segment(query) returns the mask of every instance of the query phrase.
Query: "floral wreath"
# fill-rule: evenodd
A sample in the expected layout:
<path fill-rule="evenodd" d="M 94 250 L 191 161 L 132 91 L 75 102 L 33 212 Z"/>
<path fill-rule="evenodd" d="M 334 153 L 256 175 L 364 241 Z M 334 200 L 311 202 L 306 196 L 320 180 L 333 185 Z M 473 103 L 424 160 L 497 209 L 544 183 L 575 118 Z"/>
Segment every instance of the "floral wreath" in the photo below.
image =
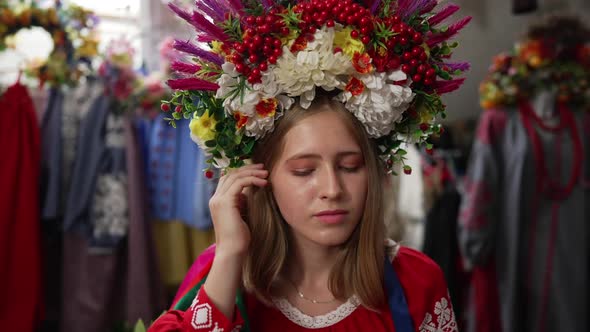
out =
<path fill-rule="evenodd" d="M 369 136 L 375 140 L 389 172 L 396 162 L 404 162 L 403 143 L 426 143 L 427 138 L 441 130 L 436 116 L 444 116 L 445 107 L 439 96 L 456 89 L 464 82 L 463 78 L 453 78 L 469 68 L 469 63 L 447 63 L 456 44 L 448 42 L 472 19 L 468 16 L 448 26 L 440 24 L 460 9 L 457 5 L 449 4 L 436 11 L 438 0 L 369 0 L 359 3 L 348 0 L 261 1 L 243 0 L 198 0 L 192 12 L 170 2 L 172 10 L 196 29 L 198 44 L 183 40 L 175 40 L 175 48 L 192 56 L 192 63 L 176 61 L 170 66 L 182 77 L 168 80 L 168 85 L 176 91 L 172 98 L 162 104 L 162 111 L 172 111 L 172 117 L 167 119 L 174 127 L 178 118 L 190 119 L 191 138 L 210 155 L 209 163 L 216 168 L 232 168 L 242 166 L 250 157 L 256 142 L 274 129 L 275 121 L 296 103 L 307 110 L 316 95 L 316 88 L 337 92 L 336 97 L 364 126 Z M 409 173 L 412 169 L 404 163 L 404 171 Z"/>
<path fill-rule="evenodd" d="M 480 104 L 483 109 L 488 109 L 515 106 L 521 99 L 529 99 L 540 91 L 547 90 L 556 92 L 558 101 L 578 106 L 586 111 L 590 106 L 590 42 L 590 31 L 584 29 L 579 22 L 568 18 L 554 17 L 545 26 L 533 28 L 525 40 L 517 42 L 512 53 L 503 53 L 495 56 L 486 78 L 480 85 Z M 559 35 L 554 35 L 554 31 L 561 31 Z"/>
<path fill-rule="evenodd" d="M 75 85 L 81 76 L 90 72 L 83 64 L 89 67 L 91 58 L 97 54 L 97 47 L 98 43 L 94 35 L 94 31 L 99 21 L 91 12 L 79 6 L 71 5 L 66 7 L 59 5 L 55 8 L 39 8 L 34 1 L 29 4 L 10 7 L 7 1 L 0 1 L 0 52 L 10 46 L 9 37 L 21 30 L 33 27 L 41 27 L 51 35 L 54 43 L 54 49 L 45 62 L 40 64 L 28 63 L 25 69 L 25 74 L 31 77 L 38 78 L 41 84 L 47 83 L 53 86 L 66 85 Z"/>

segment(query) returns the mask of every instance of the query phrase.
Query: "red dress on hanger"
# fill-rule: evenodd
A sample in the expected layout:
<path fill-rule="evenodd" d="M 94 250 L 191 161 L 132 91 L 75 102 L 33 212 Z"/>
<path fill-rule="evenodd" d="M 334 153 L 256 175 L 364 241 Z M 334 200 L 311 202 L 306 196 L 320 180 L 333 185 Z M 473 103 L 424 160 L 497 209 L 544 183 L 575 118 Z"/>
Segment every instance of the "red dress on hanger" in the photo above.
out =
<path fill-rule="evenodd" d="M 18 82 L 7 89 L 0 99 L 0 179 L 0 292 L 2 299 L 0 303 L 0 325 L 3 330 L 29 332 L 36 330 L 40 321 L 42 303 L 39 210 L 40 135 L 35 110 L 27 89 Z"/>

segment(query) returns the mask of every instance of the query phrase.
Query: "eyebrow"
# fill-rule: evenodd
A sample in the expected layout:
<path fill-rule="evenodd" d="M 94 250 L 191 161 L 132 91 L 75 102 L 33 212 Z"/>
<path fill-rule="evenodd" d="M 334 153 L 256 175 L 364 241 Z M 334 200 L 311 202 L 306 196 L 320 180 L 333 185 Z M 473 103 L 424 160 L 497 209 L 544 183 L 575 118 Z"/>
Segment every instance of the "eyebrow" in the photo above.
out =
<path fill-rule="evenodd" d="M 302 153 L 292 156 L 285 161 L 289 161 L 303 159 L 321 159 L 321 157 L 319 154 L 309 153 Z M 363 154 L 359 151 L 343 151 L 336 154 L 337 158 L 341 158 L 344 157 L 351 155 L 361 155 Z"/>

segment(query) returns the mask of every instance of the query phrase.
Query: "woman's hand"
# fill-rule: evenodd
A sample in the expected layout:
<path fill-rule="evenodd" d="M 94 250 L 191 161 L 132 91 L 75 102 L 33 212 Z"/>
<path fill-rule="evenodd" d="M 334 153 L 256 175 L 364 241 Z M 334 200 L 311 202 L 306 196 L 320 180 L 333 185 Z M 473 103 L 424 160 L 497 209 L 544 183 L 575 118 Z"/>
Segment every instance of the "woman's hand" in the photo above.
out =
<path fill-rule="evenodd" d="M 246 253 L 250 242 L 250 232 L 248 227 L 243 218 L 247 213 L 246 198 L 245 193 L 247 189 L 252 186 L 262 187 L 267 185 L 268 171 L 263 169 L 263 164 L 254 164 L 245 166 L 231 171 L 220 178 L 217 188 L 209 203 L 210 210 L 216 237 L 216 253 L 228 255 L 241 255 Z"/>

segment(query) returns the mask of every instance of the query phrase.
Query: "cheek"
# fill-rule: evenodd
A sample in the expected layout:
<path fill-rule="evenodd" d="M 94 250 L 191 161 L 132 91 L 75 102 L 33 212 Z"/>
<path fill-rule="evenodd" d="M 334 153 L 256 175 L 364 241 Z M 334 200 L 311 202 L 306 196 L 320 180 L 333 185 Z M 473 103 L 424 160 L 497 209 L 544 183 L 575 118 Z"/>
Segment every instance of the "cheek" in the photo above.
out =
<path fill-rule="evenodd" d="M 309 206 L 307 198 L 312 197 L 312 193 L 309 184 L 303 184 L 296 178 L 289 176 L 280 176 L 271 177 L 273 195 L 284 219 L 289 222 L 300 219 L 303 215 L 305 211 L 305 207 Z"/>

